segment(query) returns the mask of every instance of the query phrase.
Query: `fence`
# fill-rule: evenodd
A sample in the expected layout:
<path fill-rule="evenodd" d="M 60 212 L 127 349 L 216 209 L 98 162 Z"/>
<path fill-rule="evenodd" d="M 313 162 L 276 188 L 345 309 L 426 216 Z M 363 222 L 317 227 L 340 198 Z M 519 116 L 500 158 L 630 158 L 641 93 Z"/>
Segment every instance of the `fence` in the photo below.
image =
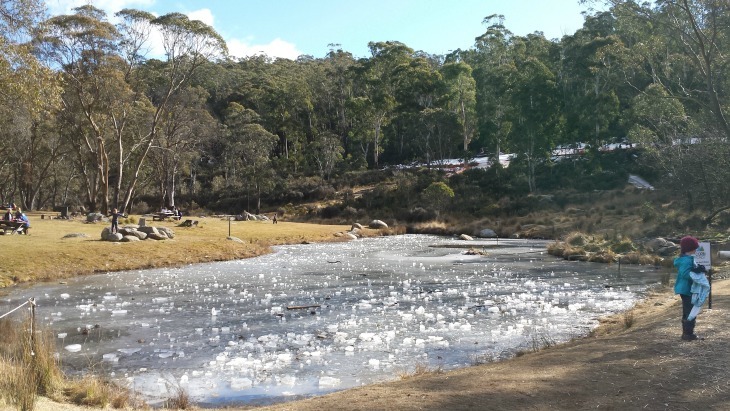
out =
<path fill-rule="evenodd" d="M 35 316 L 35 311 L 36 305 L 35 298 L 31 296 L 27 301 L 4 314 L 0 315 L 0 320 L 6 317 L 20 309 L 28 305 L 30 309 L 30 333 L 31 347 L 34 347 L 35 331 L 35 323 L 36 325 Z M 30 354 L 33 355 L 33 353 Z"/>

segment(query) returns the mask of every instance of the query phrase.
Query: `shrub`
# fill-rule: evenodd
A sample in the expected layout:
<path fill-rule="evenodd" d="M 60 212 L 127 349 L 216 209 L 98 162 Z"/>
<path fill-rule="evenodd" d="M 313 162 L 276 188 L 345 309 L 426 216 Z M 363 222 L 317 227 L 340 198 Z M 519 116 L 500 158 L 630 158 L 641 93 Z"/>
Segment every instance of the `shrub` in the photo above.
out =
<path fill-rule="evenodd" d="M 341 213 L 340 207 L 332 205 L 330 205 L 325 207 L 320 210 L 320 215 L 322 218 L 329 219 L 338 217 Z"/>
<path fill-rule="evenodd" d="M 637 250 L 636 249 L 635 245 L 629 240 L 628 239 L 624 239 L 618 243 L 613 244 L 609 247 L 613 252 L 622 254 L 627 253 L 633 251 Z"/>
<path fill-rule="evenodd" d="M 405 217 L 406 222 L 423 222 L 432 220 L 436 218 L 436 213 L 431 210 L 427 210 L 421 207 L 415 207 L 409 211 Z"/>
<path fill-rule="evenodd" d="M 150 209 L 150 208 L 147 202 L 143 201 L 139 201 L 139 202 L 133 204 L 130 208 L 130 213 L 137 214 L 143 214 L 147 213 Z"/>
<path fill-rule="evenodd" d="M 587 238 L 583 233 L 578 232 L 574 232 L 567 235 L 566 238 L 565 242 L 572 246 L 583 246 L 588 243 L 588 239 Z"/>

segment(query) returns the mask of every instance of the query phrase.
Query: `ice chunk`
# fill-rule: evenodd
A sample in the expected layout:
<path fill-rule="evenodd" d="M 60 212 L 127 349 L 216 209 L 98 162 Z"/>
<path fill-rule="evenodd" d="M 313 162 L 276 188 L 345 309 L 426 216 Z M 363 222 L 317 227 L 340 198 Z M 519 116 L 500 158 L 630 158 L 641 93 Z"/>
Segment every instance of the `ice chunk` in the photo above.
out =
<path fill-rule="evenodd" d="M 244 390 L 252 387 L 253 383 L 252 379 L 246 378 L 239 378 L 235 377 L 231 379 L 230 386 L 232 390 Z"/>
<path fill-rule="evenodd" d="M 110 353 L 106 354 L 102 354 L 104 355 L 102 357 L 103 361 L 112 362 L 118 362 L 119 358 L 118 357 L 115 353 Z"/>
<path fill-rule="evenodd" d="M 280 377 L 279 382 L 281 385 L 294 386 L 296 382 L 296 377 L 291 375 L 284 375 Z"/>
<path fill-rule="evenodd" d="M 58 339 L 59 338 L 63 339 L 64 338 L 67 336 L 67 333 L 59 333 L 58 335 Z"/>
<path fill-rule="evenodd" d="M 81 345 L 79 344 L 72 344 L 65 347 L 66 350 L 73 353 L 75 352 L 79 352 L 81 349 Z"/>
<path fill-rule="evenodd" d="M 323 376 L 319 378 L 319 387 L 322 388 L 327 388 L 334 387 L 338 386 L 341 382 L 341 380 L 340 379 L 328 376 Z"/>
<path fill-rule="evenodd" d="M 61 295 L 60 293 L 60 298 L 65 299 L 71 298 L 69 297 L 71 296 L 67 293 L 62 293 Z"/>

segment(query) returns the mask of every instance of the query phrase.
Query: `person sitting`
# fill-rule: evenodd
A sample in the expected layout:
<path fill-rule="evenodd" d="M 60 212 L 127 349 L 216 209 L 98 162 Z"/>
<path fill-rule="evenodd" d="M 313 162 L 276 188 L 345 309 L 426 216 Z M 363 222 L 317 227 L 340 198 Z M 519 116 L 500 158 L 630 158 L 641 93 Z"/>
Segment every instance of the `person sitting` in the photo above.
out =
<path fill-rule="evenodd" d="M 22 227 L 22 232 L 27 235 L 30 227 L 30 223 L 28 217 L 24 214 L 20 208 L 17 208 L 17 210 L 15 216 L 15 220 L 24 223 Z"/>
<path fill-rule="evenodd" d="M 12 221 L 13 219 L 13 215 L 11 207 L 10 209 L 9 207 L 4 215 L 3 220 L 8 221 Z"/>

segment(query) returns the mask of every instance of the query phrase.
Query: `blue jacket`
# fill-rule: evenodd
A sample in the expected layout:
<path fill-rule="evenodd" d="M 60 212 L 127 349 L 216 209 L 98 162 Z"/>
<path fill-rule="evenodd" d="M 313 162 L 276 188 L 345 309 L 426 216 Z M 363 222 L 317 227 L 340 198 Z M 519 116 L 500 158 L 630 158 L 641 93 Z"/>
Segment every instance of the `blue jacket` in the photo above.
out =
<path fill-rule="evenodd" d="M 674 260 L 674 265 L 677 269 L 677 277 L 675 283 L 674 290 L 675 294 L 679 294 L 688 296 L 692 296 L 691 287 L 693 282 L 689 273 L 694 266 L 694 256 L 682 254 Z"/>
<path fill-rule="evenodd" d="M 692 296 L 692 302 L 693 306 L 700 307 L 702 306 L 709 295 L 710 291 L 710 285 L 708 279 L 704 273 L 697 273 L 690 271 L 690 276 L 693 281 L 691 288 Z"/>

